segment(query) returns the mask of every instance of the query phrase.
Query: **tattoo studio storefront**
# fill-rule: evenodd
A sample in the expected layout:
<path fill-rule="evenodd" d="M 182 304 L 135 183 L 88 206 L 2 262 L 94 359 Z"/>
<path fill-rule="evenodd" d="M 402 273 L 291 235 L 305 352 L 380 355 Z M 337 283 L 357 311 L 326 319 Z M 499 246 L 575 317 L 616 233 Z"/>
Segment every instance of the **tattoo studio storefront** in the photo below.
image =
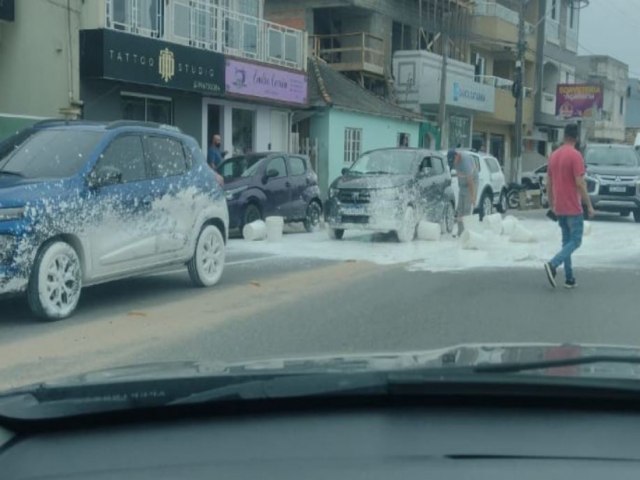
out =
<path fill-rule="evenodd" d="M 90 120 L 110 121 L 124 119 L 147 121 L 176 125 L 186 133 L 200 140 L 202 129 L 202 97 L 222 97 L 224 93 L 225 60 L 222 54 L 111 30 L 98 29 L 80 31 L 80 42 L 81 97 L 84 101 L 83 118 Z"/>

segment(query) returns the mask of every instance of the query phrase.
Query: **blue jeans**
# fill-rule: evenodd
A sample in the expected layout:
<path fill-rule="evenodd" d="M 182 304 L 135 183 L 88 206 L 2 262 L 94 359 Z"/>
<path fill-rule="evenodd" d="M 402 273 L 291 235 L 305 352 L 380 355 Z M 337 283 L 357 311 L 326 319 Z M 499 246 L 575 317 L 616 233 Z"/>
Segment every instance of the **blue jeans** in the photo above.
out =
<path fill-rule="evenodd" d="M 558 216 L 558 221 L 562 231 L 562 242 L 563 248 L 550 262 L 553 267 L 557 269 L 560 265 L 564 264 L 565 279 L 569 281 L 574 280 L 571 256 L 573 252 L 581 246 L 584 226 L 584 219 L 583 215 L 578 215 L 574 216 Z"/>

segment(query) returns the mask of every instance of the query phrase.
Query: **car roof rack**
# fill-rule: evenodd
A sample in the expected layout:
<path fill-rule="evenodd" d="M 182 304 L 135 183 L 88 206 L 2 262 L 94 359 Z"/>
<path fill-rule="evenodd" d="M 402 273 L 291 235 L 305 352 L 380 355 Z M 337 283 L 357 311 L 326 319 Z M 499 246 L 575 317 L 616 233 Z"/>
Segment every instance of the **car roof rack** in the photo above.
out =
<path fill-rule="evenodd" d="M 80 119 L 72 119 L 52 118 L 41 120 L 36 122 L 31 126 L 36 127 L 43 127 L 61 125 L 96 125 L 105 124 L 102 122 L 91 121 Z"/>
<path fill-rule="evenodd" d="M 181 128 L 171 125 L 158 123 L 154 122 L 150 122 L 130 120 L 119 120 L 108 123 L 107 128 L 108 130 L 125 127 L 141 127 L 146 128 L 159 129 L 176 132 L 177 133 L 182 133 Z"/>

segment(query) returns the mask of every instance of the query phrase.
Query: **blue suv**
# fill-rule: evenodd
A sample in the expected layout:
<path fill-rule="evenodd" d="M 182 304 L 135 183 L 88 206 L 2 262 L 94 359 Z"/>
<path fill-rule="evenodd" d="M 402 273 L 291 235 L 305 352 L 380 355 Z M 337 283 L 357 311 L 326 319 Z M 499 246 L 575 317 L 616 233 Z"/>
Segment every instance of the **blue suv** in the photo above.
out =
<path fill-rule="evenodd" d="M 223 272 L 228 228 L 228 212 L 224 194 L 195 140 L 174 128 L 155 124 L 123 121 L 109 124 L 92 124 L 85 122 L 54 123 L 37 130 L 0 161 L 0 295 L 26 292 L 31 310 L 42 319 L 60 319 L 70 316 L 77 308 L 82 287 L 186 264 L 192 281 L 199 286 L 211 286 L 218 282 Z"/>

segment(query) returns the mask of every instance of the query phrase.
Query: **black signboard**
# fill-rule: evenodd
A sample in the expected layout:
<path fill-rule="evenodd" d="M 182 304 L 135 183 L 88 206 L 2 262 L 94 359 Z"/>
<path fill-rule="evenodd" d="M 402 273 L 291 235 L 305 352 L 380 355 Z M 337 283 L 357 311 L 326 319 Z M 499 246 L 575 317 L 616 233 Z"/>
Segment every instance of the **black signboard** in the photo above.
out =
<path fill-rule="evenodd" d="M 80 31 L 81 75 L 90 78 L 102 78 L 190 91 L 213 95 L 220 95 L 224 93 L 225 79 L 225 63 L 223 54 L 170 43 L 163 41 L 111 30 L 99 29 Z"/>
<path fill-rule="evenodd" d="M 0 0 L 0 20 L 11 21 L 11 22 L 15 20 L 15 0 Z"/>

